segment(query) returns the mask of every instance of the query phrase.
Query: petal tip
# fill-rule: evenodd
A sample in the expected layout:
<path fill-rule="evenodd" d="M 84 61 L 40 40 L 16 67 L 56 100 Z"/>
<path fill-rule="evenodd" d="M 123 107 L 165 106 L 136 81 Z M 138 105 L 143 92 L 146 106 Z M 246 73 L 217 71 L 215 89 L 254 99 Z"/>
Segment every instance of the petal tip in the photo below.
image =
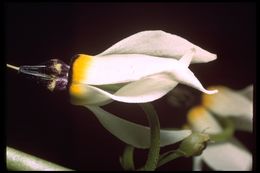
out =
<path fill-rule="evenodd" d="M 205 93 L 208 94 L 214 94 L 218 93 L 218 90 L 214 89 L 216 90 L 206 90 Z"/>
<path fill-rule="evenodd" d="M 217 59 L 217 55 L 215 54 L 212 55 L 212 60 L 216 60 Z"/>
<path fill-rule="evenodd" d="M 213 61 L 217 59 L 217 54 L 211 53 L 209 54 L 207 59 L 205 59 L 205 62 L 209 62 Z"/>

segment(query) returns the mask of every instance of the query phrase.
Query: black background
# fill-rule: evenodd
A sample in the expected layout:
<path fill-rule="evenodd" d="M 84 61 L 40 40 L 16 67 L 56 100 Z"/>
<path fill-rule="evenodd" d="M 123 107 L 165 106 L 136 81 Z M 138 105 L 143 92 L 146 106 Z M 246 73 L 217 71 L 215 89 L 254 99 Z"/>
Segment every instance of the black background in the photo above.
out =
<path fill-rule="evenodd" d="M 256 74 L 256 10 L 255 3 L 6 3 L 4 14 L 5 23 L 4 27 L 5 35 L 5 57 L 7 63 L 17 65 L 31 65 L 41 63 L 51 58 L 58 58 L 68 63 L 75 54 L 81 53 L 94 55 L 99 53 L 118 41 L 137 32 L 145 30 L 161 30 L 178 35 L 203 48 L 218 55 L 218 60 L 205 64 L 194 64 L 189 66 L 204 86 L 219 84 L 235 89 L 241 89 L 255 82 Z M 84 108 L 71 105 L 65 92 L 57 93 L 52 93 L 34 81 L 17 74 L 9 68 L 6 72 L 6 139 L 7 145 L 76 170 L 120 170 L 119 157 L 125 145 L 104 129 L 90 111 Z M 181 127 L 185 120 L 185 111 L 169 106 L 165 97 L 153 103 L 159 114 L 162 127 Z M 147 119 L 137 105 L 119 103 L 115 102 L 105 107 L 105 109 L 121 117 L 143 124 L 147 124 Z M 191 170 L 191 159 L 181 158 L 160 168 L 159 170 Z M 240 132 L 235 135 L 255 154 L 255 135 Z M 137 166 L 144 163 L 147 151 L 137 150 L 136 154 Z"/>

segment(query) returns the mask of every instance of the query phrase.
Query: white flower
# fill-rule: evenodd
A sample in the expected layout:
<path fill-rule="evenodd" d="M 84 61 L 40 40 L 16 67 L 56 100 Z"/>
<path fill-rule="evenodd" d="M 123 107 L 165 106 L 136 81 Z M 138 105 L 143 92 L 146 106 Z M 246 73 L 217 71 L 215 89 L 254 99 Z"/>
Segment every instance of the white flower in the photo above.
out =
<path fill-rule="evenodd" d="M 220 91 L 215 97 L 211 97 L 203 96 L 203 106 L 198 106 L 191 109 L 188 114 L 188 121 L 190 125 L 194 131 L 202 132 L 203 131 L 209 134 L 217 134 L 222 132 L 222 127 L 215 118 L 208 110 L 212 111 L 218 116 L 226 117 L 230 116 L 234 118 L 233 120 L 237 120 L 240 121 L 240 125 L 243 124 L 241 117 L 243 117 L 243 120 L 248 119 L 252 109 L 242 97 L 239 93 L 237 93 L 226 87 L 220 86 L 216 87 L 210 87 L 212 88 L 216 88 Z M 215 170 L 252 170 L 252 155 L 234 136 L 228 140 L 224 142 L 217 142 L 212 144 L 208 144 L 207 148 L 203 152 L 201 156 L 194 157 L 194 170 L 201 170 L 202 159 L 210 167 Z M 249 122 L 243 129 L 247 130 L 252 128 L 252 121 L 251 124 Z M 241 129 L 238 125 L 237 128 Z"/>
<path fill-rule="evenodd" d="M 161 98 L 175 87 L 179 83 L 193 87 L 205 93 L 210 94 L 216 93 L 216 90 L 209 91 L 205 89 L 188 67 L 190 63 L 207 62 L 215 60 L 217 56 L 201 48 L 178 36 L 160 31 L 143 31 L 122 40 L 100 54 L 95 56 L 80 54 L 74 58 L 70 66 L 57 59 L 53 59 L 40 65 L 32 66 L 24 66 L 16 67 L 8 64 L 6 66 L 25 74 L 34 76 L 46 85 L 52 91 L 68 88 L 72 104 L 84 106 L 93 112 L 103 126 L 115 136 L 124 142 L 139 148 L 149 148 L 150 144 L 150 131 L 149 127 L 142 126 L 122 119 L 98 107 L 109 103 L 114 100 L 129 103 L 143 103 L 152 101 Z M 191 130 L 161 130 L 161 146 L 165 146 L 180 141 L 191 134 Z"/>
<path fill-rule="evenodd" d="M 198 62 L 207 62 L 216 59 L 216 55 L 206 51 L 178 36 L 166 33 L 162 31 L 144 31 L 131 36 L 117 43 L 99 55 L 93 56 L 80 54 L 72 61 L 71 68 L 70 83 L 69 90 L 72 103 L 78 105 L 105 105 L 113 100 L 130 103 L 141 103 L 150 102 L 160 98 L 169 92 L 179 83 L 193 87 L 205 93 L 210 94 L 216 93 L 216 90 L 209 91 L 204 88 L 188 67 L 191 61 Z M 105 89 L 116 86 L 115 90 Z"/>
<path fill-rule="evenodd" d="M 202 97 L 202 105 L 204 105 L 207 109 L 211 111 L 217 115 L 223 117 L 229 117 L 233 118 L 236 124 L 236 128 L 238 129 L 247 131 L 252 132 L 253 128 L 253 85 L 251 85 L 239 91 L 236 91 L 224 86 L 214 86 L 207 88 L 210 89 L 216 89 L 219 91 L 217 94 L 211 95 L 205 95 L 205 93 Z"/>
<path fill-rule="evenodd" d="M 120 118 L 98 107 L 109 103 L 114 100 L 129 103 L 143 103 L 152 101 L 161 98 L 175 87 L 179 83 L 193 87 L 205 93 L 210 94 L 216 93 L 216 90 L 210 91 L 205 89 L 188 67 L 191 62 L 208 62 L 216 59 L 216 55 L 208 52 L 178 36 L 160 31 L 145 31 L 133 35 L 117 43 L 100 54 L 95 56 L 80 54 L 72 60 L 70 71 L 70 80 L 69 91 L 72 104 L 84 106 L 94 113 L 100 122 L 106 129 L 120 140 L 137 148 L 150 148 L 150 131 L 149 127 L 139 125 Z M 179 142 L 191 134 L 191 130 L 160 130 L 160 145 L 164 146 Z"/>

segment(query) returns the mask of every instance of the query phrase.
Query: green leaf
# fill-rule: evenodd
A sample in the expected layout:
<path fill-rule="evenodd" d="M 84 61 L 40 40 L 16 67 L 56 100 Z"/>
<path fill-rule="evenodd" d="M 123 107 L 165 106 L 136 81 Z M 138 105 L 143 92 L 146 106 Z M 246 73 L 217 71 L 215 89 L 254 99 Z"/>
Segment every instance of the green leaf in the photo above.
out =
<path fill-rule="evenodd" d="M 210 134 L 210 139 L 215 142 L 221 142 L 228 141 L 233 135 L 235 130 L 235 126 L 233 121 L 231 120 L 233 119 L 231 119 L 227 117 L 228 118 L 224 118 L 218 117 L 216 116 L 220 123 L 221 123 L 223 127 L 223 131 L 217 134 Z"/>
<path fill-rule="evenodd" d="M 34 156 L 20 151 L 13 148 L 7 146 L 6 149 L 6 154 L 7 168 L 8 170 L 19 171 L 74 171 L 72 170 L 64 167 L 50 162 Z"/>

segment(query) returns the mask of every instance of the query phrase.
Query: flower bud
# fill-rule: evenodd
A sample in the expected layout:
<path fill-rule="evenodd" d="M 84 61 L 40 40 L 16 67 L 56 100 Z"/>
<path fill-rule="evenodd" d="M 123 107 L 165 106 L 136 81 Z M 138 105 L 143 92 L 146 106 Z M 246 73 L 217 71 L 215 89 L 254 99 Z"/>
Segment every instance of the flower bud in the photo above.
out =
<path fill-rule="evenodd" d="M 207 143 L 209 140 L 210 139 L 208 134 L 203 133 L 193 132 L 192 134 L 183 140 L 178 149 L 185 157 L 196 156 L 200 155 L 202 152 L 206 147 Z"/>

